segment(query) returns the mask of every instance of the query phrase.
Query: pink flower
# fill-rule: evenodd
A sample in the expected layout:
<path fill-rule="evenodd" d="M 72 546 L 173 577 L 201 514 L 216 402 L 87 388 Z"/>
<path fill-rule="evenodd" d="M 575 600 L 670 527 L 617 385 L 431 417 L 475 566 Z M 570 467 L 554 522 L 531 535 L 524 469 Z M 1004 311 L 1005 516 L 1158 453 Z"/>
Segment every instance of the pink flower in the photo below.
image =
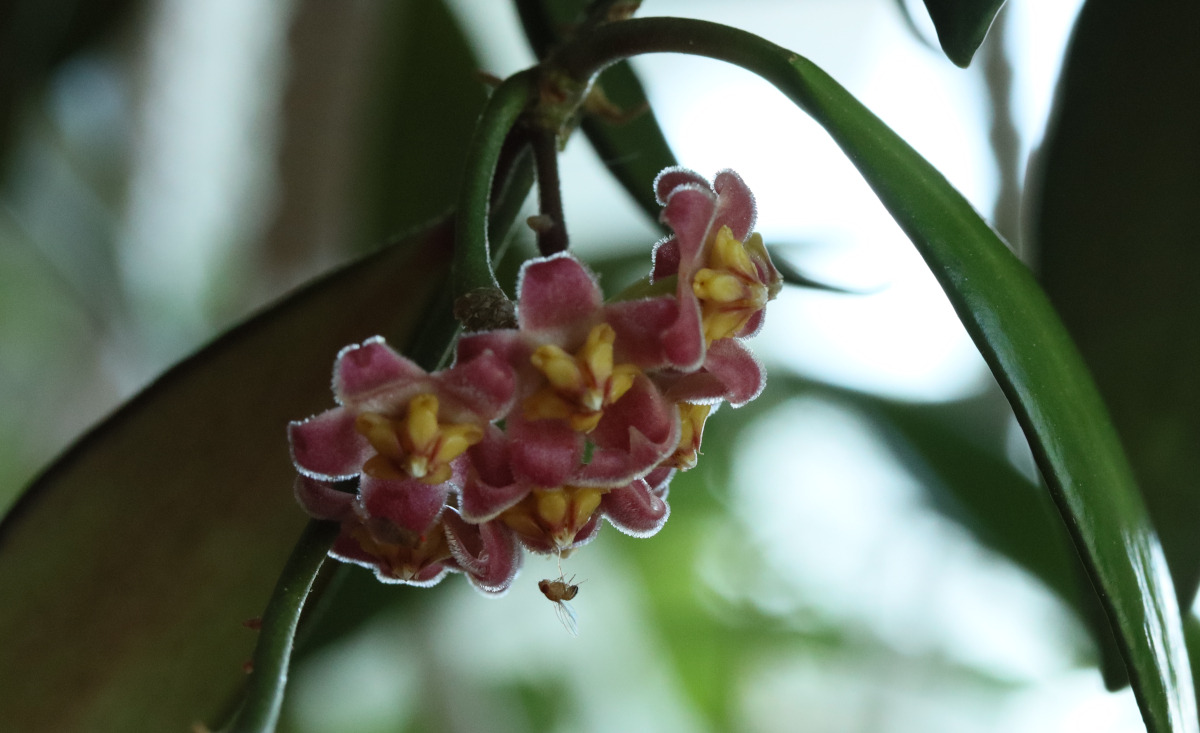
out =
<path fill-rule="evenodd" d="M 756 216 L 753 195 L 734 171 L 720 171 L 713 184 L 690 170 L 671 167 L 660 173 L 655 183 L 656 196 L 664 208 L 661 217 L 675 233 L 655 247 L 652 277 L 656 280 L 677 276 L 678 315 L 663 335 L 664 350 L 672 365 L 686 374 L 702 368 L 715 380 L 709 391 L 715 393 L 717 384 L 727 384 L 729 401 L 736 406 L 756 396 L 764 380 L 757 362 L 739 342 L 725 340 L 752 336 L 761 328 L 765 304 L 778 293 L 782 282 L 759 235 L 751 233 Z M 715 359 L 708 359 L 716 347 Z"/>
<path fill-rule="evenodd" d="M 446 371 L 430 375 L 377 338 L 343 349 L 335 361 L 333 391 L 339 406 L 288 427 L 293 461 L 302 475 L 327 483 L 358 478 L 361 505 L 371 518 L 384 518 L 400 529 L 420 537 L 437 521 L 451 491 L 462 484 L 467 448 L 482 440 L 487 425 L 511 407 L 516 383 L 511 368 L 495 354 L 484 351 Z"/>
<path fill-rule="evenodd" d="M 521 548 L 511 530 L 500 521 L 473 525 L 465 522 L 450 508 L 422 534 L 416 535 L 384 517 L 375 515 L 367 510 L 361 498 L 306 476 L 298 476 L 294 490 L 298 501 L 312 517 L 341 522 L 341 531 L 329 554 L 339 560 L 372 569 L 381 581 L 427 587 L 438 583 L 450 572 L 462 572 L 476 588 L 488 594 L 502 594 L 510 587 L 522 564 Z"/>
<path fill-rule="evenodd" d="M 678 311 L 673 297 L 660 297 L 604 305 L 595 277 L 573 257 L 563 254 L 529 261 L 523 268 L 518 290 L 518 329 L 467 335 L 460 340 L 457 353 L 460 364 L 489 352 L 502 356 L 517 374 L 517 400 L 504 421 L 504 431 L 489 431 L 468 451 L 477 472 L 467 479 L 463 496 L 464 517 L 473 522 L 493 516 L 524 498 L 533 487 L 555 489 L 566 486 L 605 489 L 625 486 L 650 471 L 676 448 L 679 438 L 679 414 L 645 372 L 664 365 L 659 338 L 662 330 L 674 320 Z"/>
<path fill-rule="evenodd" d="M 295 491 L 297 500 L 311 517 L 341 522 L 341 530 L 328 554 L 341 561 L 372 569 L 380 581 L 428 587 L 439 583 L 452 568 L 452 554 L 441 522 L 435 521 L 420 534 L 399 526 L 386 518 L 372 516 L 355 494 L 340 491 L 327 483 L 302 475 L 296 478 Z"/>

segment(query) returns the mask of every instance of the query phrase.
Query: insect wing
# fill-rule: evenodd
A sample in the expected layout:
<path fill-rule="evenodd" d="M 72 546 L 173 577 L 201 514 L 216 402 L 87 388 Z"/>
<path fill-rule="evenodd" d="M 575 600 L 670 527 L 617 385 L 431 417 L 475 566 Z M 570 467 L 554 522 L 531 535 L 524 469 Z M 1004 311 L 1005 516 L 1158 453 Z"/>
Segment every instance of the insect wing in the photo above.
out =
<path fill-rule="evenodd" d="M 559 601 L 555 603 L 555 611 L 558 618 L 562 624 L 573 637 L 578 637 L 578 627 L 577 614 L 569 602 L 565 601 Z"/>

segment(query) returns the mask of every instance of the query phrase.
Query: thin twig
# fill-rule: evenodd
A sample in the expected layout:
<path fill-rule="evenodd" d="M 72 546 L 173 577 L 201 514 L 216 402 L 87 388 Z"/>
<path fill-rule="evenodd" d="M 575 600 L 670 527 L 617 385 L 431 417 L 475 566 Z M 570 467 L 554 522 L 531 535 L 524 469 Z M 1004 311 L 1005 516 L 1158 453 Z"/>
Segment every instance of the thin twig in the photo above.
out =
<path fill-rule="evenodd" d="M 548 256 L 568 249 L 568 239 L 562 202 L 556 136 L 552 131 L 540 129 L 530 131 L 530 141 L 535 155 L 539 200 L 540 223 L 535 227 L 538 249 L 543 256 Z"/>

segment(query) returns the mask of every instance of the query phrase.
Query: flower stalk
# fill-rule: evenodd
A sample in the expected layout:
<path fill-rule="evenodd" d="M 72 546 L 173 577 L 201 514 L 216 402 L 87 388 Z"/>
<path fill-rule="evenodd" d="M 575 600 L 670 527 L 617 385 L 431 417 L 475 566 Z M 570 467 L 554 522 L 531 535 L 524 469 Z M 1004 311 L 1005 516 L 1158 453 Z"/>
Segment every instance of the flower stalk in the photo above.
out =
<path fill-rule="evenodd" d="M 530 132 L 531 142 L 536 162 L 539 200 L 539 215 L 534 223 L 538 249 L 543 257 L 567 250 L 569 244 L 561 195 L 558 162 L 557 136 L 552 130 L 538 129 Z"/>

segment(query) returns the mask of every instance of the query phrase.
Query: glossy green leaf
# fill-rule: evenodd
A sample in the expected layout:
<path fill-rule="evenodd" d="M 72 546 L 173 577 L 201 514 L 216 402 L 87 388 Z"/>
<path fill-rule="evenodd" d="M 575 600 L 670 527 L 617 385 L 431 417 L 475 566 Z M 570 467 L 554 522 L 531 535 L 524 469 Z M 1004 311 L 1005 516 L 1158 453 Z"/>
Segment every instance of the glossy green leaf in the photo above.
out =
<path fill-rule="evenodd" d="M 1081 11 L 1060 84 L 1056 111 L 1043 150 L 1041 185 L 1032 187 L 1042 283 L 1083 355 L 1110 410 L 1160 536 L 1182 611 L 1191 608 L 1200 580 L 1200 356 L 1200 138 L 1200 107 L 1195 100 L 1200 84 L 1200 48 L 1193 37 L 1200 26 L 1200 4 L 1157 1 L 1090 0 Z"/>
<path fill-rule="evenodd" d="M 1079 353 L 1046 296 L 1029 271 L 945 177 L 827 74 L 803 57 L 743 31 L 701 21 L 663 18 L 633 20 L 600 27 L 589 40 L 559 57 L 564 67 L 577 76 L 589 75 L 612 59 L 644 52 L 674 52 L 704 55 L 738 64 L 765 78 L 823 126 L 848 156 L 925 259 L 1011 403 L 1053 497 L 1115 629 L 1142 713 L 1151 733 L 1198 730 L 1196 704 L 1178 605 L 1160 544 L 1107 411 Z"/>
<path fill-rule="evenodd" d="M 241 678 L 256 637 L 241 623 L 262 613 L 270 590 L 306 520 L 291 495 L 295 473 L 288 457 L 285 424 L 330 407 L 329 378 L 334 357 L 342 346 L 381 333 L 397 346 L 409 343 L 448 267 L 451 232 L 445 223 L 326 277 L 232 331 L 170 371 L 71 448 L 29 488 L 0 527 L 0 649 L 0 709 L 12 730 L 96 731 L 187 730 L 194 722 L 212 722 Z"/>
<path fill-rule="evenodd" d="M 1152 732 L 1197 730 L 1196 706 L 1177 604 L 1162 550 L 1105 407 L 1076 348 L 1034 277 L 940 173 L 828 76 L 806 60 L 793 56 L 768 78 L 822 124 L 846 152 L 928 263 L 1012 404 L 1054 498 L 1116 630 L 1147 725 Z"/>
<path fill-rule="evenodd" d="M 934 24 L 942 49 L 950 60 L 958 66 L 965 68 L 969 65 L 976 51 L 982 43 L 1004 0 L 925 0 L 926 7 Z"/>

